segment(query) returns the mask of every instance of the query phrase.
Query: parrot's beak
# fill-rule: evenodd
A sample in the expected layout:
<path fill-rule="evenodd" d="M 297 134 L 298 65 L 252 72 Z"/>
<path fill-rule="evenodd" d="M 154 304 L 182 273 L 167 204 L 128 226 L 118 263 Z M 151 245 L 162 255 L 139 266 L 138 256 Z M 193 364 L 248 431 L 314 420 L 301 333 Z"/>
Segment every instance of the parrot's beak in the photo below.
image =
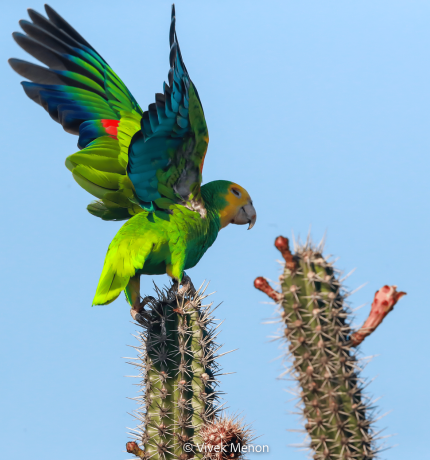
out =
<path fill-rule="evenodd" d="M 249 219 L 249 225 L 248 230 L 249 230 L 255 225 L 257 217 L 255 208 L 254 207 L 252 204 L 249 204 L 244 207 L 244 209 L 246 214 Z"/>
<path fill-rule="evenodd" d="M 249 203 L 244 206 L 240 208 L 239 212 L 236 215 L 232 223 L 239 225 L 249 224 L 248 230 L 252 228 L 255 224 L 256 220 L 256 211 L 252 203 Z"/>

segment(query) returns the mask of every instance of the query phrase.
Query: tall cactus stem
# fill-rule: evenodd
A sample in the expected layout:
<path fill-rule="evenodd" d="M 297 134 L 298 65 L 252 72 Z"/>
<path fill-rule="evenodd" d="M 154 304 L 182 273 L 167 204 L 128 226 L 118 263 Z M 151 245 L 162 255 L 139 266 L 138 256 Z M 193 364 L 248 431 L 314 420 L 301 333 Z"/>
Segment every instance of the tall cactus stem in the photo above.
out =
<path fill-rule="evenodd" d="M 220 371 L 217 361 L 219 347 L 214 342 L 214 322 L 212 304 L 202 305 L 205 289 L 201 288 L 192 294 L 182 292 L 178 295 L 177 286 L 173 286 L 168 290 L 159 290 L 156 286 L 157 298 L 150 300 L 142 311 L 135 315 L 135 319 L 142 328 L 138 337 L 140 341 L 138 362 L 132 362 L 139 370 L 143 395 L 136 399 L 140 404 L 134 415 L 140 422 L 136 430 L 130 433 L 136 440 L 127 444 L 127 451 L 143 459 L 184 460 L 191 458 L 203 458 L 203 453 L 194 447 L 202 442 L 202 428 L 215 420 L 219 410 L 217 386 L 217 377 Z"/>
<path fill-rule="evenodd" d="M 274 291 L 263 277 L 257 278 L 254 283 L 255 287 L 263 291 L 281 306 L 281 318 L 285 327 L 282 335 L 289 345 L 289 356 L 293 364 L 289 371 L 297 380 L 301 388 L 299 405 L 301 408 L 309 441 L 308 446 L 313 452 L 313 459 L 318 460 L 341 460 L 345 459 L 372 460 L 376 457 L 375 434 L 372 426 L 373 418 L 373 408 L 363 393 L 363 379 L 358 375 L 361 369 L 353 348 L 368 330 L 373 329 L 382 321 L 381 314 L 377 315 L 380 321 L 375 321 L 354 339 L 348 320 L 349 310 L 346 301 L 347 293 L 337 278 L 337 272 L 329 261 L 322 256 L 321 250 L 316 248 L 308 241 L 305 245 L 297 247 L 294 255 L 290 252 L 288 238 L 278 237 L 275 241 L 275 245 L 280 251 L 285 261 L 284 271 L 280 278 L 282 293 Z M 391 292 L 390 309 L 403 293 L 396 293 L 395 289 Z"/>

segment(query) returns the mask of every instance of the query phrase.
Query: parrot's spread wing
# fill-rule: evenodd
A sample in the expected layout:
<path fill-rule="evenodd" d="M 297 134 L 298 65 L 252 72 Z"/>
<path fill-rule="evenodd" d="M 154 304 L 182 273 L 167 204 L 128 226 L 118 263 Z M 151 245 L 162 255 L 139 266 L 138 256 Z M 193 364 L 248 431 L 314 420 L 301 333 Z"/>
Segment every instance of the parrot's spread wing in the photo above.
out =
<path fill-rule="evenodd" d="M 123 220 L 143 210 L 154 210 L 154 204 L 162 209 L 173 202 L 180 203 L 205 215 L 205 210 L 200 194 L 201 173 L 208 142 L 208 133 L 200 101 L 183 63 L 175 33 L 175 16 L 173 7 L 170 34 L 170 58 L 169 85 L 165 84 L 163 94 L 156 94 L 156 102 L 143 112 L 128 89 L 106 62 L 83 37 L 49 6 L 45 5 L 48 19 L 33 10 L 29 10 L 31 22 L 22 20 L 20 24 L 26 34 L 14 33 L 14 38 L 21 47 L 48 67 L 45 67 L 16 59 L 9 61 L 14 70 L 29 81 L 21 83 L 27 95 L 46 110 L 68 132 L 79 135 L 78 146 L 81 150 L 67 158 L 66 165 L 72 172 L 77 182 L 85 189 L 100 200 L 90 204 L 87 209 L 93 214 L 106 220 Z"/>
<path fill-rule="evenodd" d="M 182 58 L 175 30 L 175 10 L 173 5 L 170 32 L 170 68 L 168 76 L 169 84 L 164 83 L 164 94 L 157 94 L 155 104 L 151 104 L 148 111 L 143 114 L 141 131 L 135 135 L 129 150 L 128 175 L 134 185 L 137 197 L 142 205 L 147 206 L 152 202 L 162 209 L 172 202 L 181 203 L 205 216 L 206 212 L 200 193 L 200 186 L 202 179 L 202 170 L 209 139 L 208 132 L 202 108 L 197 91 L 190 79 Z"/>
<path fill-rule="evenodd" d="M 132 184 L 126 175 L 129 145 L 133 136 L 140 128 L 140 122 L 143 112 L 124 84 L 105 61 L 84 38 L 50 7 L 46 4 L 45 8 L 49 19 L 32 10 L 28 10 L 31 21 L 21 20 L 20 25 L 26 34 L 15 32 L 13 36 L 17 43 L 26 51 L 48 67 L 45 67 L 17 59 L 10 59 L 10 64 L 15 71 L 30 81 L 22 82 L 26 94 L 45 109 L 54 120 L 61 124 L 67 132 L 79 135 L 78 146 L 82 150 L 67 158 L 66 165 L 72 172 L 77 182 L 90 193 L 101 200 L 87 206 L 90 212 L 104 219 L 111 220 L 123 220 L 138 212 L 142 211 L 141 207 L 130 201 L 134 194 Z"/>

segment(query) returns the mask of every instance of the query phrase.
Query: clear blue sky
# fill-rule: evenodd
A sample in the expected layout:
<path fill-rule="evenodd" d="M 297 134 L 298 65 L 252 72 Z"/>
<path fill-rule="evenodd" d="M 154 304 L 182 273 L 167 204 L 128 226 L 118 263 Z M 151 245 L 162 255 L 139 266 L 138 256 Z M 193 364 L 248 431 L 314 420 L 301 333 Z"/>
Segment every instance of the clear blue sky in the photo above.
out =
<path fill-rule="evenodd" d="M 372 300 L 374 292 L 384 284 L 396 284 L 407 293 L 377 332 L 362 344 L 362 355 L 378 355 L 363 373 L 366 378 L 378 377 L 369 387 L 370 394 L 383 397 L 378 403 L 381 413 L 392 412 L 377 425 L 395 436 L 387 442 L 398 446 L 382 454 L 382 459 L 428 458 L 429 307 L 428 280 L 429 243 L 430 3 L 425 1 L 216 1 L 176 1 L 178 35 L 185 62 L 204 104 L 211 139 L 204 172 L 204 181 L 228 178 L 248 188 L 259 214 L 254 230 L 231 226 L 225 229 L 197 267 L 189 271 L 195 284 L 210 279 L 214 302 L 223 302 L 217 316 L 225 320 L 221 341 L 227 349 L 240 349 L 221 360 L 226 372 L 237 372 L 221 382 L 231 411 L 242 412 L 271 450 L 258 458 L 301 460 L 306 454 L 287 446 L 301 441 L 300 435 L 286 430 L 300 427 L 286 392 L 289 383 L 275 380 L 281 369 L 278 344 L 268 341 L 276 326 L 261 324 L 274 313 L 264 296 L 253 288 L 253 279 L 260 274 L 275 280 L 279 273 L 273 241 L 278 234 L 306 236 L 310 225 L 315 239 L 320 239 L 327 230 L 327 252 L 341 258 L 336 265 L 346 272 L 358 267 L 347 283 L 351 288 L 369 283 L 351 299 L 354 307 Z M 74 181 L 64 165 L 65 156 L 76 151 L 76 138 L 64 132 L 41 108 L 26 98 L 19 84 L 21 78 L 6 65 L 7 58 L 26 56 L 10 38 L 29 6 L 42 12 L 43 3 L 15 0 L 3 6 L 0 20 L 2 77 L 1 82 L 1 154 L 2 224 L 0 228 L 1 302 L 0 458 L 11 460 L 24 458 L 68 460 L 102 458 L 125 460 L 126 426 L 135 426 L 127 412 L 135 406 L 126 397 L 136 395 L 135 381 L 123 377 L 133 372 L 121 356 L 133 356 L 134 328 L 123 296 L 109 306 L 90 308 L 106 250 L 120 224 L 103 222 L 84 210 L 91 198 Z M 168 70 L 170 1 L 57 0 L 51 4 L 110 62 L 143 107 L 154 101 L 154 93 L 160 91 Z M 143 279 L 143 292 L 151 294 L 151 277 Z M 358 311 L 356 322 L 364 321 L 369 305 Z M 156 277 L 156 283 L 164 284 L 165 277 Z"/>

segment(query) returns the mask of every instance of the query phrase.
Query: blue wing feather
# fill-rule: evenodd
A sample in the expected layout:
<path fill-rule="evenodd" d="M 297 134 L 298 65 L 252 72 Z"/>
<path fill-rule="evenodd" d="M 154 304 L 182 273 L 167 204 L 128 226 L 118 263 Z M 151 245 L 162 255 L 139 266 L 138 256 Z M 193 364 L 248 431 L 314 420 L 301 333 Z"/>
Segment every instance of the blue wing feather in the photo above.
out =
<path fill-rule="evenodd" d="M 174 9 L 172 9 L 172 22 L 170 34 L 171 49 L 170 56 L 171 68 L 168 75 L 170 82 L 163 85 L 164 94 L 158 94 L 156 98 L 157 103 L 149 106 L 148 111 L 143 114 L 141 122 L 142 126 L 142 135 L 135 138 L 129 150 L 129 160 L 127 169 L 128 175 L 134 186 L 136 194 L 140 202 L 148 202 L 161 197 L 158 188 L 157 171 L 167 168 L 171 160 L 172 153 L 178 150 L 186 137 L 190 135 L 188 89 L 191 81 L 182 59 L 175 31 L 175 18 Z"/>

